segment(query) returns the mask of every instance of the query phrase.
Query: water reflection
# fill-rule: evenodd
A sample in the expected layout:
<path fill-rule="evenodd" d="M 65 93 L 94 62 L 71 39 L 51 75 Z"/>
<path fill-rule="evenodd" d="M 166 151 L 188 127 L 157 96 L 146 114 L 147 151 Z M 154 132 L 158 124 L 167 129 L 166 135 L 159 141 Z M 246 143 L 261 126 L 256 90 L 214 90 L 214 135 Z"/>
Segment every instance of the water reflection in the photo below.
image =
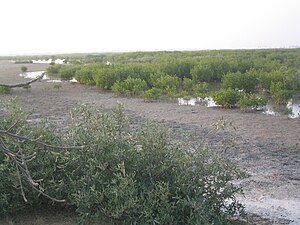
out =
<path fill-rule="evenodd" d="M 218 106 L 215 102 L 212 97 L 208 97 L 202 98 L 199 97 L 195 98 L 186 99 L 182 98 L 178 98 L 178 105 L 188 105 L 192 106 L 199 105 L 204 105 L 208 107 L 214 107 Z"/>
<path fill-rule="evenodd" d="M 40 59 L 38 60 L 32 60 L 32 63 L 37 64 L 49 64 L 53 62 L 56 64 L 65 64 L 65 59 L 57 59 L 53 61 L 52 59 L 47 59 L 49 60 L 44 59 Z"/>
<path fill-rule="evenodd" d="M 29 72 L 21 73 L 20 76 L 25 78 L 34 79 L 41 75 L 42 75 L 42 73 L 46 72 L 44 71 L 35 71 L 33 72 Z M 45 74 L 42 79 L 49 79 L 49 77 Z"/>
<path fill-rule="evenodd" d="M 290 100 L 286 105 L 280 105 L 272 104 L 270 101 L 263 109 L 263 113 L 269 115 L 277 116 L 282 115 L 288 115 L 289 118 L 299 118 L 300 116 L 300 98 L 296 98 L 295 96 L 295 98 Z"/>

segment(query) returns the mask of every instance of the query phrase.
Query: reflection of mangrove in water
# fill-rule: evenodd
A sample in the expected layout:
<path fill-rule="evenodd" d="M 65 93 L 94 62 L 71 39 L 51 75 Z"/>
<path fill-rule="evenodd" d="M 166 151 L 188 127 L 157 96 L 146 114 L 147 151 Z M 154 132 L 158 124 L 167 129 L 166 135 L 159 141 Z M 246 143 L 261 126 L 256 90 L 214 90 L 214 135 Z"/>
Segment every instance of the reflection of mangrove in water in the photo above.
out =
<path fill-rule="evenodd" d="M 286 105 L 278 105 L 274 104 L 270 101 L 265 107 L 261 108 L 262 113 L 266 114 L 267 115 L 277 116 L 284 115 L 288 115 L 289 118 L 299 118 L 300 116 L 300 97 L 295 97 L 289 101 Z M 178 105 L 188 105 L 192 106 L 199 105 L 204 105 L 208 107 L 216 107 L 218 106 L 215 102 L 212 97 L 198 98 L 200 97 L 196 98 L 189 98 L 191 99 L 178 98 Z"/>

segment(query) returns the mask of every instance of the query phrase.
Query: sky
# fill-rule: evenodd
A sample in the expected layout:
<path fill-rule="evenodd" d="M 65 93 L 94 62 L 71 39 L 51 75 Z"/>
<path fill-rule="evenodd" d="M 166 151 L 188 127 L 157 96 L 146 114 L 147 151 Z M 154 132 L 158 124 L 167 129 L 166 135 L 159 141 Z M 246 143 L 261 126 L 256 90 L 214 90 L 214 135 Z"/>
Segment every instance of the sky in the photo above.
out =
<path fill-rule="evenodd" d="M 75 53 L 140 51 L 179 50 L 226 49 L 279 48 L 300 46 L 300 0 L 105 0 L 1 0 L 0 5 L 0 55 Z"/>

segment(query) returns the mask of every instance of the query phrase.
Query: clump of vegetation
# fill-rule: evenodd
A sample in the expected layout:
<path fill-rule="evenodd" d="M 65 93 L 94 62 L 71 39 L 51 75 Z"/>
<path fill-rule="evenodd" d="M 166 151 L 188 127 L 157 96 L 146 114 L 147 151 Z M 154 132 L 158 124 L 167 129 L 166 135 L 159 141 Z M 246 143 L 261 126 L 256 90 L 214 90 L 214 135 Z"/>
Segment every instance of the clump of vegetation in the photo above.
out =
<path fill-rule="evenodd" d="M 59 64 L 52 64 L 54 65 L 50 65 L 49 68 L 48 66 L 46 70 L 47 74 L 58 74 L 59 72 L 63 67 L 63 65 Z"/>
<path fill-rule="evenodd" d="M 5 86 L 1 86 L 0 84 L 0 94 L 9 94 L 10 92 L 10 88 Z"/>
<path fill-rule="evenodd" d="M 242 94 L 240 91 L 229 88 L 227 89 L 222 89 L 218 91 L 217 91 L 213 94 L 213 98 L 217 105 L 221 105 L 224 108 L 232 108 L 236 107 L 237 102 L 239 101 L 242 96 Z"/>
<path fill-rule="evenodd" d="M 112 87 L 112 91 L 117 93 L 124 94 L 128 96 L 136 96 L 141 94 L 146 90 L 148 89 L 147 83 L 143 80 L 139 78 L 134 78 L 128 77 L 126 80 L 122 81 L 117 81 Z"/>
<path fill-rule="evenodd" d="M 55 89 L 60 90 L 58 89 L 62 89 L 62 87 L 63 87 L 61 83 L 55 83 L 57 84 L 53 84 L 52 88 Z"/>
<path fill-rule="evenodd" d="M 76 66 L 70 65 L 72 66 L 67 66 L 61 67 L 57 74 L 58 78 L 62 79 L 63 80 L 70 80 L 75 77 L 76 71 L 80 69 L 80 66 Z"/>
<path fill-rule="evenodd" d="M 142 93 L 141 97 L 142 95 L 142 97 L 145 101 L 149 101 L 158 100 L 163 94 L 162 90 L 155 87 L 154 87 L 150 89 L 149 89 L 143 93 Z"/>
<path fill-rule="evenodd" d="M 26 66 L 22 66 L 21 69 L 21 70 L 23 73 L 27 72 L 28 68 Z"/>
<path fill-rule="evenodd" d="M 242 95 L 242 96 L 238 101 L 236 105 L 238 107 L 245 112 L 252 112 L 257 110 L 261 108 L 267 104 L 267 100 L 265 97 L 256 95 L 257 94 L 246 94 L 246 93 Z"/>
<path fill-rule="evenodd" d="M 4 215 L 25 206 L 23 198 L 33 207 L 39 207 L 54 200 L 53 195 L 58 200 L 66 200 L 61 206 L 75 208 L 81 223 L 86 224 L 102 223 L 113 224 L 228 224 L 231 216 L 243 212 L 243 207 L 234 197 L 243 191 L 230 182 L 235 179 L 240 178 L 242 175 L 234 164 L 208 149 L 186 149 L 169 141 L 166 130 L 154 123 L 149 122 L 137 130 L 130 129 L 129 121 L 121 104 L 109 112 L 93 107 L 80 106 L 72 111 L 70 115 L 70 123 L 63 133 L 54 134 L 54 129 L 46 122 L 34 125 L 28 123 L 27 116 L 15 104 L 13 107 L 5 106 L 0 119 L 0 144 L 10 149 L 13 154 L 20 154 L 27 159 L 26 163 L 30 171 L 30 176 L 13 163 L 8 151 L 0 151 L 1 205 L 0 214 Z M 52 149 L 50 143 L 59 146 L 82 146 L 79 148 Z M 27 138 L 21 143 L 18 138 L 11 138 L 8 133 L 21 135 Z M 32 188 L 32 182 L 38 183 L 34 192 Z M 42 141 L 49 144 L 41 145 Z"/>
<path fill-rule="evenodd" d="M 272 95 L 272 99 L 278 104 L 285 104 L 291 99 L 293 95 L 293 91 L 288 90 L 284 87 L 284 83 L 282 82 L 272 82 L 271 84 L 270 91 Z"/>
<path fill-rule="evenodd" d="M 259 71 L 252 69 L 253 70 L 246 71 L 246 72 L 242 74 L 241 72 L 232 73 L 228 73 L 225 75 L 224 76 L 222 82 L 222 88 L 226 89 L 228 88 L 242 90 L 247 93 L 254 93 L 259 83 L 258 77 Z"/>

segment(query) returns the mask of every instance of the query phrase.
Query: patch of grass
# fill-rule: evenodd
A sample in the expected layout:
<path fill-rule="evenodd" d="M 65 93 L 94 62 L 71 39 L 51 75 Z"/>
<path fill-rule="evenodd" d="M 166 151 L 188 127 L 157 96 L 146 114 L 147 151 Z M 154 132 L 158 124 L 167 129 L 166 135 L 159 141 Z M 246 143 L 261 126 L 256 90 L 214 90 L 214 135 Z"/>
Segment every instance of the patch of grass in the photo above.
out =
<path fill-rule="evenodd" d="M 10 92 L 10 88 L 5 86 L 0 86 L 0 94 L 9 94 Z"/>
<path fill-rule="evenodd" d="M 58 89 L 56 90 L 62 89 L 62 84 L 58 83 L 60 84 L 55 84 L 51 87 L 54 89 Z"/>

